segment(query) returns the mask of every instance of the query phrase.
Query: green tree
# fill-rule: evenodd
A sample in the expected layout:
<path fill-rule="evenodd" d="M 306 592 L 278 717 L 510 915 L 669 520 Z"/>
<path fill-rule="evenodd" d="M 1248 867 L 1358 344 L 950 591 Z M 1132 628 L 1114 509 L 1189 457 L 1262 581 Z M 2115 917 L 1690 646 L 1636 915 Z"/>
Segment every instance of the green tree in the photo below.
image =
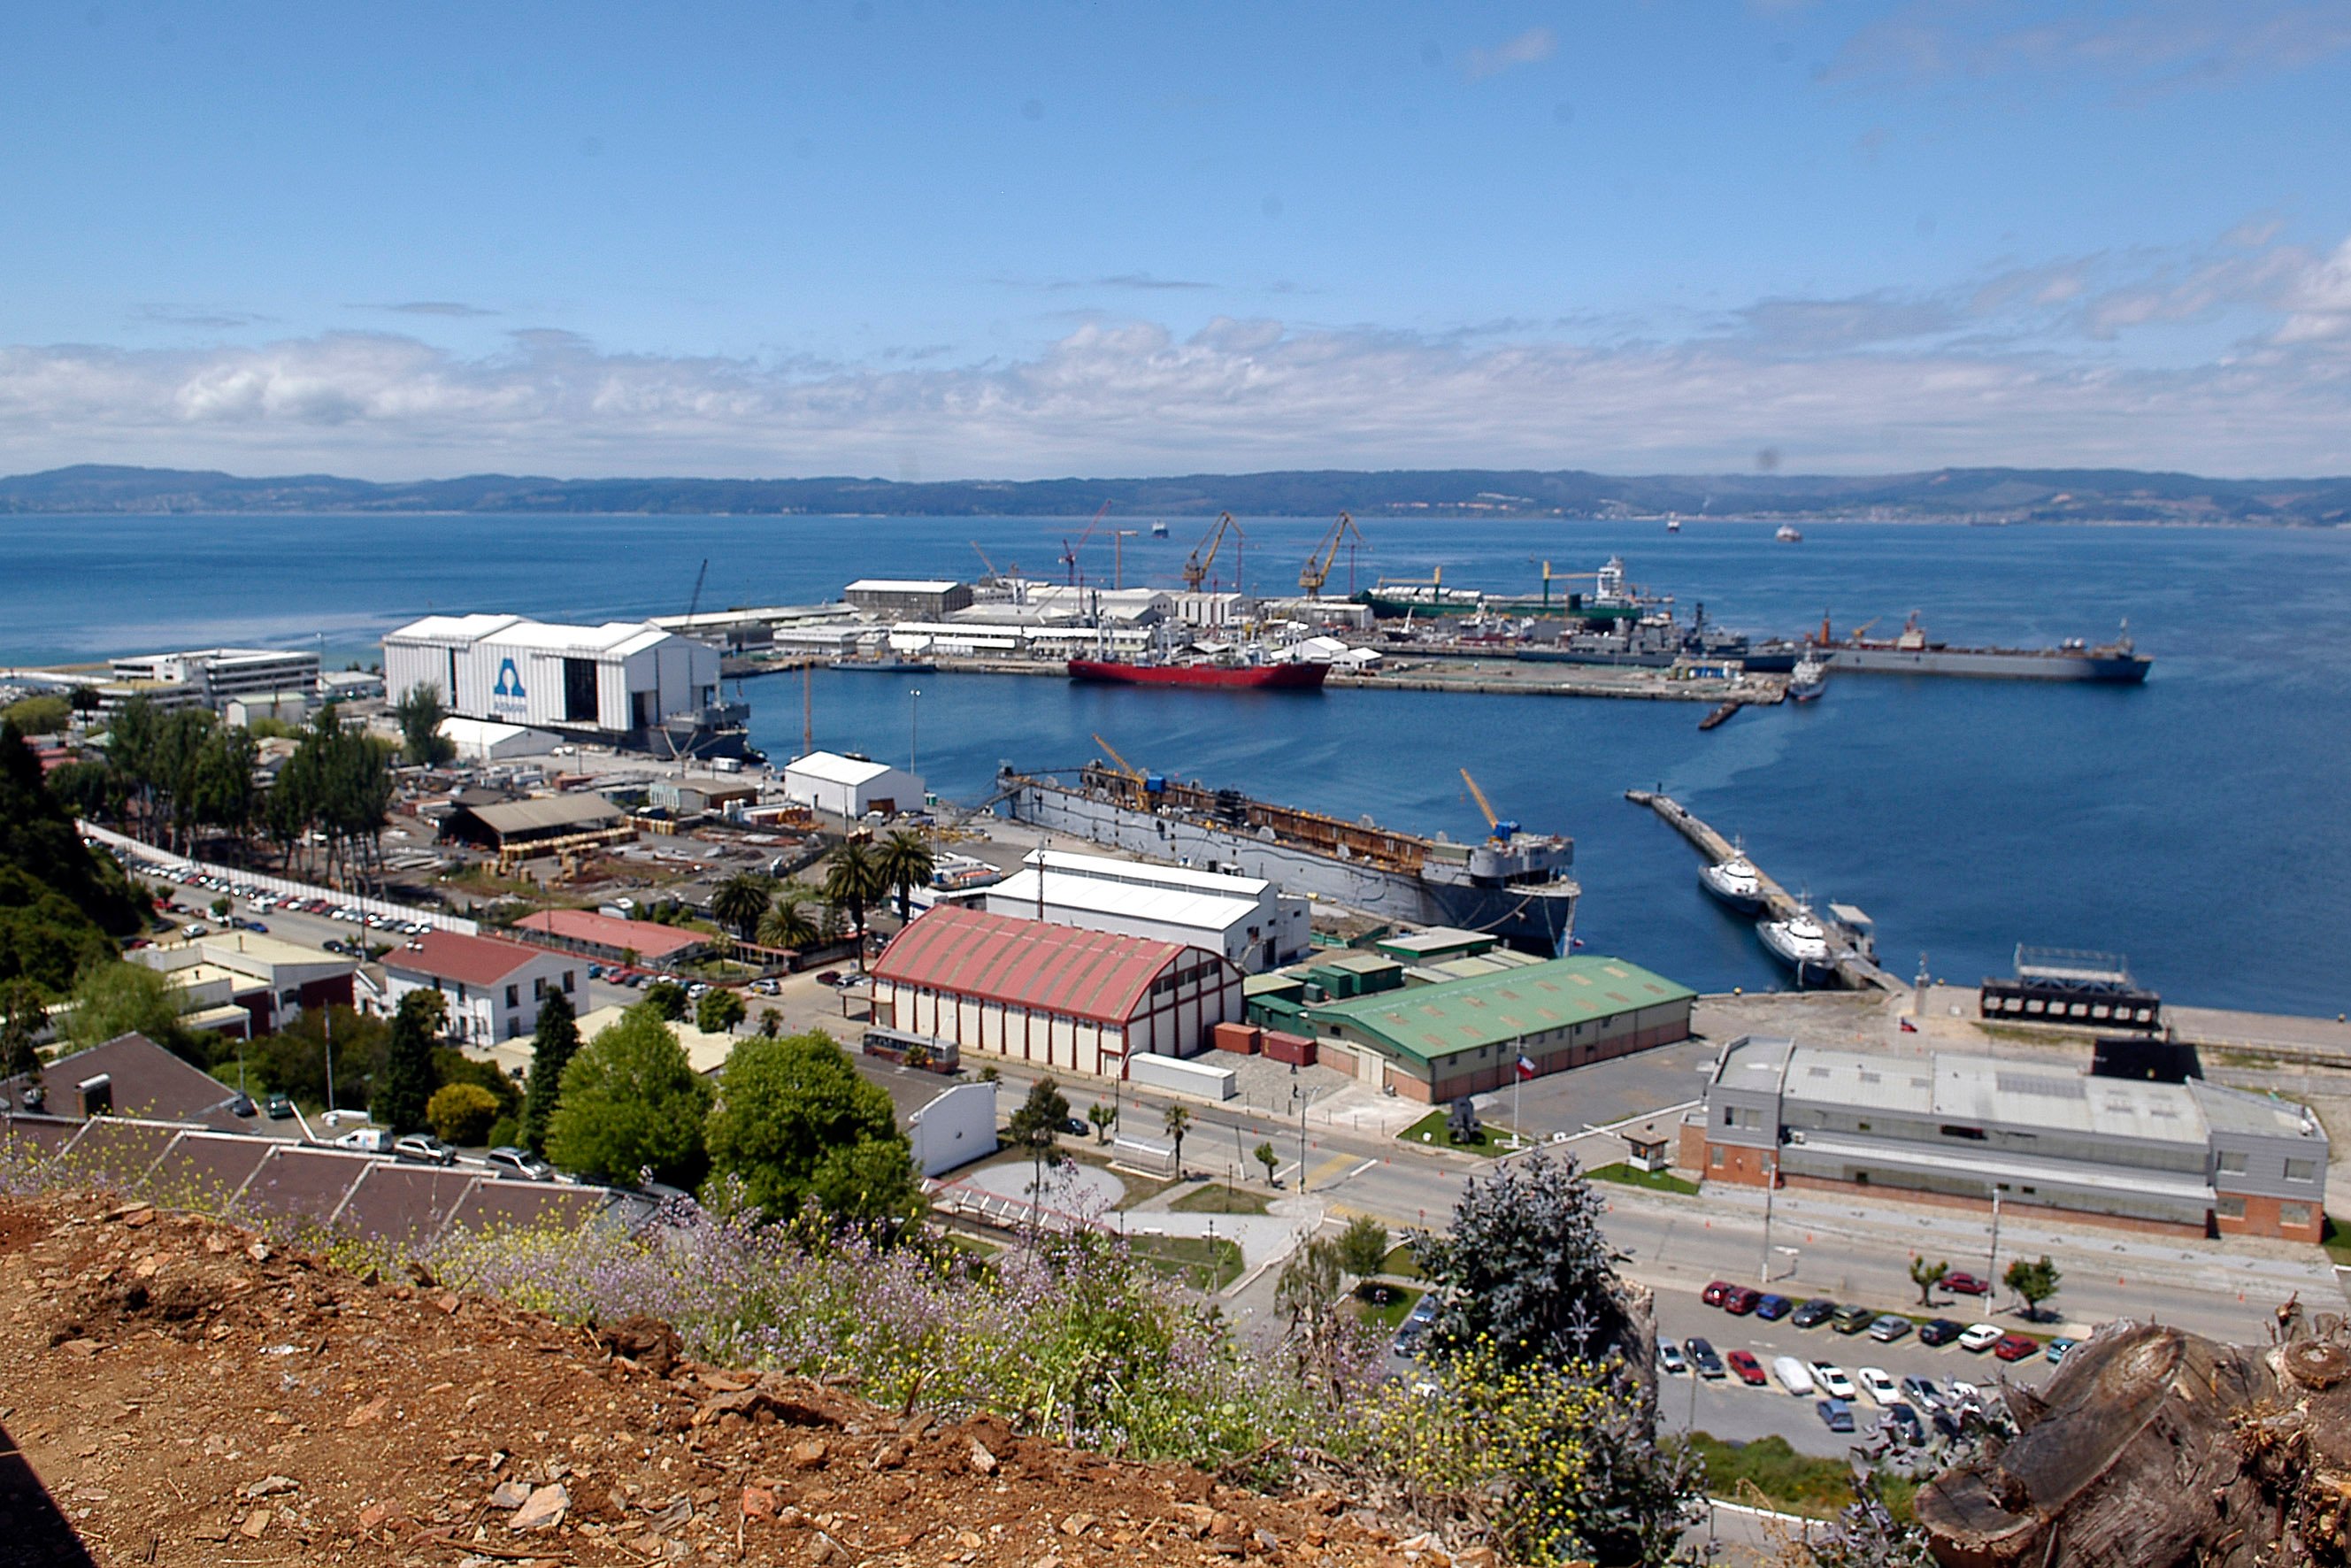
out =
<path fill-rule="evenodd" d="M 66 810 L 78 817 L 104 820 L 120 816 L 120 783 L 111 767 L 101 761 L 79 760 L 68 763 L 50 771 L 44 779 L 48 791 Z"/>
<path fill-rule="evenodd" d="M 40 1070 L 41 1061 L 34 1038 L 47 1027 L 47 1013 L 38 988 L 30 981 L 21 977 L 0 983 L 0 1080 L 11 1079 Z"/>
<path fill-rule="evenodd" d="M 1316 1237 L 1300 1246 L 1284 1266 L 1276 1286 L 1276 1307 L 1289 1315 L 1301 1380 L 1324 1386 L 1333 1404 L 1343 1396 L 1343 1378 L 1339 1370 L 1340 1354 L 1347 1341 L 1338 1312 L 1343 1271 L 1334 1242 Z"/>
<path fill-rule="evenodd" d="M 1933 1306 L 1932 1292 L 1950 1271 L 1948 1260 L 1928 1261 L 1923 1255 L 1914 1255 L 1908 1266 L 1909 1277 L 1919 1289 L 1922 1307 Z"/>
<path fill-rule="evenodd" d="M 83 970 L 117 956 L 116 938 L 142 929 L 144 918 L 117 865 L 84 846 L 72 817 L 44 784 L 39 762 L 14 725 L 0 719 L 0 981 L 28 977 L 50 998 L 65 995 Z"/>
<path fill-rule="evenodd" d="M 1176 1179 L 1182 1179 L 1183 1165 L 1181 1152 L 1184 1139 L 1191 1123 L 1191 1113 L 1183 1104 L 1171 1104 L 1165 1109 L 1162 1126 L 1173 1142 Z"/>
<path fill-rule="evenodd" d="M 800 898 L 789 893 L 777 894 L 772 904 L 761 915 L 754 939 L 762 946 L 797 951 L 816 946 L 823 937 L 818 921 L 810 916 Z"/>
<path fill-rule="evenodd" d="M 1345 1272 L 1362 1281 L 1384 1273 L 1391 1241 L 1387 1228 L 1367 1215 L 1358 1215 L 1352 1219 L 1335 1239 L 1338 1262 Z"/>
<path fill-rule="evenodd" d="M 562 1074 L 580 1045 L 574 1011 L 568 997 L 559 991 L 551 991 L 542 1001 L 534 1037 L 532 1061 L 522 1124 L 522 1142 L 533 1154 L 543 1154 L 555 1110 L 559 1103 Z"/>
<path fill-rule="evenodd" d="M 644 989 L 642 1005 L 652 1009 L 666 1022 L 683 1021 L 689 1010 L 689 1001 L 685 988 L 674 981 L 658 980 L 648 985 Z"/>
<path fill-rule="evenodd" d="M 783 1020 L 781 1013 L 775 1008 L 762 1008 L 759 1014 L 758 1031 L 762 1038 L 777 1039 L 781 1034 Z"/>
<path fill-rule="evenodd" d="M 707 1033 L 729 1033 L 747 1017 L 747 1009 L 739 993 L 730 988 L 715 987 L 703 994 L 695 1006 L 695 1027 Z"/>
<path fill-rule="evenodd" d="M 931 847 L 919 833 L 905 830 L 894 831 L 879 845 L 875 856 L 875 869 L 885 884 L 895 891 L 901 922 L 910 919 L 912 888 L 930 883 L 936 862 Z"/>
<path fill-rule="evenodd" d="M 2024 1315 L 2030 1320 L 2039 1320 L 2043 1303 L 2054 1297 L 2059 1288 L 2060 1271 L 2048 1256 L 2044 1255 L 2034 1261 L 2014 1260 L 2004 1272 L 2001 1282 L 2024 1303 Z"/>
<path fill-rule="evenodd" d="M 1058 1158 L 1058 1141 L 1070 1113 L 1069 1103 L 1050 1075 L 1036 1080 L 1022 1104 L 1014 1112 L 1008 1124 L 1008 1141 L 1028 1151 L 1032 1162 L 1032 1223 L 1041 1207 L 1043 1169 L 1048 1162 Z"/>
<path fill-rule="evenodd" d="M 866 909 L 887 890 L 876 852 L 868 843 L 851 841 L 833 853 L 824 881 L 825 898 L 849 915 L 861 940 L 865 931 Z"/>
<path fill-rule="evenodd" d="M 479 1146 L 485 1145 L 491 1125 L 501 1115 L 498 1099 L 486 1088 L 473 1082 L 450 1082 L 434 1091 L 428 1103 L 426 1117 L 434 1133 L 447 1143 L 463 1146 Z"/>
<path fill-rule="evenodd" d="M 1538 1153 L 1489 1176 L 1468 1177 L 1449 1231 L 1442 1236 L 1416 1230 L 1406 1237 L 1419 1267 L 1441 1301 L 1427 1337 L 1433 1349 L 1447 1354 L 1485 1341 L 1508 1365 L 1593 1360 L 1625 1340 L 1629 1325 L 1608 1242 L 1600 1224 L 1601 1203 L 1574 1167 Z"/>
<path fill-rule="evenodd" d="M 397 1133 L 415 1132 L 426 1126 L 430 1099 L 438 1085 L 434 1067 L 434 1039 L 444 1020 L 445 1003 L 439 991 L 419 989 L 403 996 L 392 1018 L 383 1067 L 371 1094 L 371 1108 L 374 1119 Z"/>
<path fill-rule="evenodd" d="M 1097 1143 L 1106 1143 L 1118 1117 L 1118 1112 L 1115 1106 L 1097 1103 L 1090 1106 L 1087 1115 L 1089 1122 L 1096 1128 Z"/>
<path fill-rule="evenodd" d="M 563 1073 L 560 1099 L 549 1127 L 547 1152 L 550 1161 L 569 1170 L 629 1182 L 648 1172 L 655 1180 L 689 1187 L 699 1182 L 705 1166 L 704 1123 L 712 1097 L 711 1085 L 695 1071 L 666 1019 L 648 1003 L 640 1003 L 582 1046 Z"/>
<path fill-rule="evenodd" d="M 88 1050 L 126 1034 L 139 1033 L 194 1061 L 200 1054 L 180 1021 L 182 996 L 163 974 L 141 965 L 116 960 L 93 965 L 76 980 L 70 998 L 70 1009 L 62 1029 L 74 1050 Z"/>
<path fill-rule="evenodd" d="M 727 1184 L 770 1218 L 789 1218 L 813 1199 L 839 1221 L 892 1224 L 914 1213 L 915 1186 L 908 1142 L 897 1129 L 889 1093 L 860 1075 L 846 1052 L 823 1031 L 812 1031 L 786 1038 L 750 1037 L 735 1045 L 720 1075 L 716 1103 L 706 1128 L 714 1191 Z M 858 1153 L 879 1147 L 882 1157 Z"/>
<path fill-rule="evenodd" d="M 1265 1168 L 1267 1180 L 1270 1186 L 1273 1184 L 1279 1166 L 1279 1157 L 1270 1141 L 1260 1143 L 1252 1152 L 1252 1157 Z"/>
<path fill-rule="evenodd" d="M 768 911 L 774 886 L 768 878 L 750 872 L 740 872 L 724 880 L 713 893 L 710 908 L 713 918 L 732 930 L 744 942 L 755 942 L 761 919 Z"/>
<path fill-rule="evenodd" d="M 62 733 L 68 727 L 74 709 L 65 695 L 42 694 L 26 697 L 0 710 L 0 717 L 13 723 L 25 735 L 49 735 Z"/>
<path fill-rule="evenodd" d="M 439 732 L 439 727 L 450 716 L 438 685 L 423 682 L 399 696 L 393 713 L 403 738 L 402 755 L 411 765 L 439 766 L 455 758 L 455 744 Z"/>
<path fill-rule="evenodd" d="M 332 1048 L 333 1104 L 339 1108 L 366 1108 L 372 1085 L 382 1071 L 389 1046 L 390 1028 L 386 1020 L 338 1004 L 324 1009 L 306 1009 L 287 1027 L 253 1041 L 247 1048 L 248 1061 L 265 1089 L 310 1105 L 328 1105 L 328 1049 Z"/>

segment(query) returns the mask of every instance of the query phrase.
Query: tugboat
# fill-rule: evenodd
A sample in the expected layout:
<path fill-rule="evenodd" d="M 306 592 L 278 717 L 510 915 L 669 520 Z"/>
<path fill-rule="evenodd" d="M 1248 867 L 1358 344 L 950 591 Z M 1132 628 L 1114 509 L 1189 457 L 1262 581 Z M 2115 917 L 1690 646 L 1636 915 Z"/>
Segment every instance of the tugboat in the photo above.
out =
<path fill-rule="evenodd" d="M 1724 862 L 1704 867 L 1698 874 L 1702 889 L 1719 902 L 1739 914 L 1752 915 L 1762 912 L 1766 905 L 1760 874 L 1742 852 Z"/>
<path fill-rule="evenodd" d="M 1762 921 L 1756 927 L 1760 941 L 1773 956 L 1792 971 L 1799 988 L 1834 988 L 1837 982 L 1834 961 L 1825 932 L 1806 904 L 1800 904 L 1795 913 L 1784 921 Z"/>
<path fill-rule="evenodd" d="M 1800 703 L 1816 700 L 1824 689 L 1827 666 L 1808 652 L 1794 666 L 1786 689 L 1789 699 Z"/>

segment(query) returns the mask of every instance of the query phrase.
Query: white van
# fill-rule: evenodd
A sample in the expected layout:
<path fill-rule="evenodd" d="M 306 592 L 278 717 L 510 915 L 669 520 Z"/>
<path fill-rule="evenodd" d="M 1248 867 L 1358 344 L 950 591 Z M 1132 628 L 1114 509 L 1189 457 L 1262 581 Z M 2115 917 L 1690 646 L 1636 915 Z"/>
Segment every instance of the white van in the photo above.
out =
<path fill-rule="evenodd" d="M 344 1134 L 332 1140 L 331 1146 L 343 1149 L 376 1154 L 390 1153 L 392 1135 L 389 1130 L 373 1126 L 363 1126 Z"/>
<path fill-rule="evenodd" d="M 1802 1397 L 1814 1393 L 1814 1381 L 1807 1366 L 1796 1357 L 1782 1355 L 1771 1362 L 1771 1373 L 1789 1394 Z"/>

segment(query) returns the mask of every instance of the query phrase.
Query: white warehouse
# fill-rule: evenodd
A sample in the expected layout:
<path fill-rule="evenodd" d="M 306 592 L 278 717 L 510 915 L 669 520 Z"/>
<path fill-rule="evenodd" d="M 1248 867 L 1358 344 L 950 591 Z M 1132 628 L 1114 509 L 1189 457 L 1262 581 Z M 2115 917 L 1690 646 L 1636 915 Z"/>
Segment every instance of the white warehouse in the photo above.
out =
<path fill-rule="evenodd" d="M 717 706 L 720 655 L 715 648 L 642 622 L 608 622 L 597 627 L 541 622 L 509 614 L 432 615 L 391 632 L 384 640 L 386 689 L 395 702 L 420 685 L 432 685 L 453 714 L 470 719 L 544 728 L 593 739 L 650 747 L 664 723 L 686 715 L 697 719 Z"/>
<path fill-rule="evenodd" d="M 1025 856 L 1025 869 L 985 890 L 981 905 L 990 914 L 1045 920 L 1087 929 L 1195 946 L 1221 955 L 1244 973 L 1263 973 L 1307 956 L 1310 948 L 1311 910 L 1303 897 L 1285 896 L 1268 880 L 1097 856 L 1040 850 Z"/>
<path fill-rule="evenodd" d="M 921 810 L 925 802 L 924 785 L 920 776 L 862 758 L 817 751 L 790 761 L 784 770 L 784 794 L 789 800 L 852 821 L 876 810 L 887 816 Z"/>

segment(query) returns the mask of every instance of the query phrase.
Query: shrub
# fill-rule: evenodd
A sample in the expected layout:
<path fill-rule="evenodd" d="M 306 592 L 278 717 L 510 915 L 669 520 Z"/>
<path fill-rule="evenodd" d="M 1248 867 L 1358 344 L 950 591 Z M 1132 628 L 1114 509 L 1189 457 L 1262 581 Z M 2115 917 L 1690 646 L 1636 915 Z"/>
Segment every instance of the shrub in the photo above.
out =
<path fill-rule="evenodd" d="M 430 1096 L 425 1117 L 438 1136 L 450 1144 L 475 1147 L 486 1143 L 493 1123 L 499 1117 L 499 1105 L 495 1096 L 476 1083 L 455 1082 L 444 1085 Z"/>

